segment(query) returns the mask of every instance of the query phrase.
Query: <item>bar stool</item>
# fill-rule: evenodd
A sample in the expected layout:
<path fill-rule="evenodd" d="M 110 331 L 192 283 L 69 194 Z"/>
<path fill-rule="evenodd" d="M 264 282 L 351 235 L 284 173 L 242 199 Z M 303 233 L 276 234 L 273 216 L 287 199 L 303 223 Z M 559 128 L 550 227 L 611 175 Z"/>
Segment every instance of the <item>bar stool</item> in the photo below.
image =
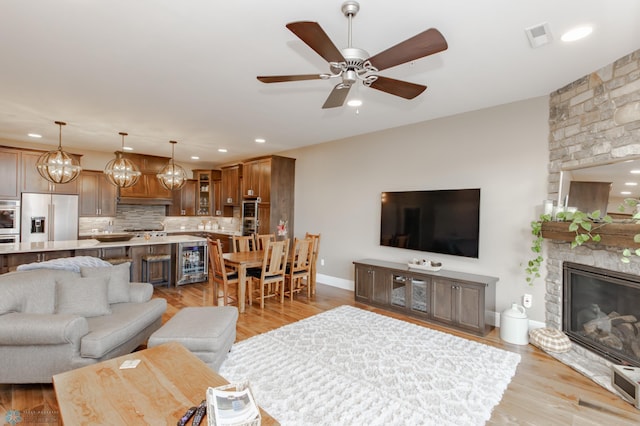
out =
<path fill-rule="evenodd" d="M 171 254 L 150 254 L 142 257 L 142 281 L 155 285 L 165 285 L 170 288 L 171 282 Z M 149 271 L 152 265 L 158 263 L 162 263 L 162 272 L 161 277 L 155 279 L 151 279 Z"/>

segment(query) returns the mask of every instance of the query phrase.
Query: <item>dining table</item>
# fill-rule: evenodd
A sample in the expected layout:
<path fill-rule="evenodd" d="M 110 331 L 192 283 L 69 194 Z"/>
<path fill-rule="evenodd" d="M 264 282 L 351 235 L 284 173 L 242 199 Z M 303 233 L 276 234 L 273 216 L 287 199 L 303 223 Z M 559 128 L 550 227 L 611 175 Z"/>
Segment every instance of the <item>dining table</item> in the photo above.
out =
<path fill-rule="evenodd" d="M 245 291 L 245 285 L 243 284 L 246 280 L 246 272 L 248 268 L 261 267 L 264 255 L 264 250 L 257 250 L 259 251 L 236 252 L 224 253 L 223 256 L 225 262 L 225 266 L 229 266 L 238 270 L 238 309 L 241 314 L 245 311 L 245 300 L 246 296 Z M 216 295 L 218 290 L 215 288 L 213 294 Z"/>

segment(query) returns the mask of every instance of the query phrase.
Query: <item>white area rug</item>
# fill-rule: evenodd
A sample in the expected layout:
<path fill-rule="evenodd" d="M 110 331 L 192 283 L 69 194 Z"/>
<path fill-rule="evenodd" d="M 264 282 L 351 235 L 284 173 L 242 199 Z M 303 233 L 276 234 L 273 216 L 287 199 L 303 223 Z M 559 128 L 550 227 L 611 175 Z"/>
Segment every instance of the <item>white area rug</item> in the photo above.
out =
<path fill-rule="evenodd" d="M 237 343 L 220 369 L 220 374 L 232 383 L 246 379 L 250 381 L 257 402 L 283 425 L 482 425 L 490 418 L 492 409 L 498 404 L 513 375 L 520 360 L 520 355 L 350 306 L 343 306 Z"/>

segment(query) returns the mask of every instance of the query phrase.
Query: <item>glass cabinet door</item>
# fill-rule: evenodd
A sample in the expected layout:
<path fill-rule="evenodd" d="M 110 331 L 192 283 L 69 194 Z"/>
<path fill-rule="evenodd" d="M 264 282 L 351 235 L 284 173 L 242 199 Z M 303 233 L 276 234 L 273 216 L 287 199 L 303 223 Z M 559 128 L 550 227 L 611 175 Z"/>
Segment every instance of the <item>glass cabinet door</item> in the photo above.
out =
<path fill-rule="evenodd" d="M 407 291 L 407 287 L 409 280 L 407 277 L 396 275 L 393 276 L 391 299 L 391 305 L 401 307 L 406 307 Z"/>
<path fill-rule="evenodd" d="M 427 286 L 427 281 L 414 278 L 411 281 L 411 309 L 418 312 L 427 313 L 429 308 L 428 298 L 429 296 L 429 292 Z"/>

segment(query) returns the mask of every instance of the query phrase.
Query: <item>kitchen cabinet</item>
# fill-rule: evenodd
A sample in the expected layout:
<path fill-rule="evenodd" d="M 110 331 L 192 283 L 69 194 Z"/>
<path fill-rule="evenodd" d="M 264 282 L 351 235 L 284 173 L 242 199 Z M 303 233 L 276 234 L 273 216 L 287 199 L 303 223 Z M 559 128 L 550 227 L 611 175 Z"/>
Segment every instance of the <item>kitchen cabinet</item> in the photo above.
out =
<path fill-rule="evenodd" d="M 173 191 L 173 202 L 168 208 L 168 216 L 192 216 L 196 215 L 197 189 L 198 182 L 193 179 L 189 179 L 182 188 Z"/>
<path fill-rule="evenodd" d="M 78 178 L 79 194 L 79 216 L 84 217 L 94 217 L 107 216 L 112 217 L 116 216 L 117 187 L 109 182 L 105 174 L 101 171 L 95 171 L 83 170 Z"/>
<path fill-rule="evenodd" d="M 259 197 L 260 201 L 258 215 L 260 233 L 276 233 L 279 220 L 286 220 L 289 235 L 294 235 L 294 203 L 295 159 L 281 156 L 269 156 L 248 160 L 243 163 L 243 170 L 242 185 L 244 198 Z"/>
<path fill-rule="evenodd" d="M 483 336 L 492 329 L 489 320 L 495 311 L 495 286 L 498 278 L 454 271 L 442 270 L 435 272 L 409 269 L 406 264 L 369 259 L 354 262 L 355 272 L 355 301 L 362 303 L 383 308 L 427 321 L 442 324 L 460 330 Z"/>
<path fill-rule="evenodd" d="M 21 195 L 20 188 L 20 176 L 21 150 L 9 148 L 0 147 L 0 182 L 3 182 L 0 186 L 0 198 L 6 200 L 10 199 L 19 200 Z"/>
<path fill-rule="evenodd" d="M 216 215 L 216 210 L 222 210 L 222 206 L 220 192 L 221 170 L 199 170 L 195 169 L 193 173 L 194 178 L 197 182 L 196 189 L 196 199 L 197 215 L 206 216 L 211 216 Z"/>
<path fill-rule="evenodd" d="M 88 256 L 100 258 L 106 260 L 114 258 L 122 258 L 127 257 L 127 247 L 103 247 L 99 248 L 81 249 L 75 250 L 75 256 Z"/>
<path fill-rule="evenodd" d="M 222 186 L 222 182 L 221 177 L 213 180 L 212 185 L 212 193 L 211 195 L 214 201 L 212 207 L 212 216 L 223 216 L 223 209 Z M 221 173 L 218 173 L 218 176 L 221 176 Z"/>
<path fill-rule="evenodd" d="M 221 168 L 222 196 L 224 206 L 241 206 L 241 180 L 243 171 L 242 169 L 242 165 L 238 164 L 227 166 Z"/>
<path fill-rule="evenodd" d="M 45 151 L 30 151 L 24 150 L 21 155 L 22 159 L 22 192 L 48 193 L 67 194 L 78 194 L 78 179 L 65 184 L 55 184 L 48 181 L 40 175 L 36 168 L 37 160 Z"/>
<path fill-rule="evenodd" d="M 119 197 L 121 202 L 137 204 L 161 204 L 170 205 L 172 202 L 172 191 L 168 190 L 161 185 L 156 175 L 170 160 L 170 158 L 128 153 L 123 153 L 123 157 L 132 161 L 140 170 L 142 174 L 136 184 L 127 188 L 119 188 Z"/>
<path fill-rule="evenodd" d="M 11 271 L 15 271 L 19 265 L 45 261 L 60 258 L 74 257 L 74 250 L 59 250 L 60 251 L 33 252 L 23 253 L 7 254 L 3 255 L 2 268 L 2 274 Z"/>

